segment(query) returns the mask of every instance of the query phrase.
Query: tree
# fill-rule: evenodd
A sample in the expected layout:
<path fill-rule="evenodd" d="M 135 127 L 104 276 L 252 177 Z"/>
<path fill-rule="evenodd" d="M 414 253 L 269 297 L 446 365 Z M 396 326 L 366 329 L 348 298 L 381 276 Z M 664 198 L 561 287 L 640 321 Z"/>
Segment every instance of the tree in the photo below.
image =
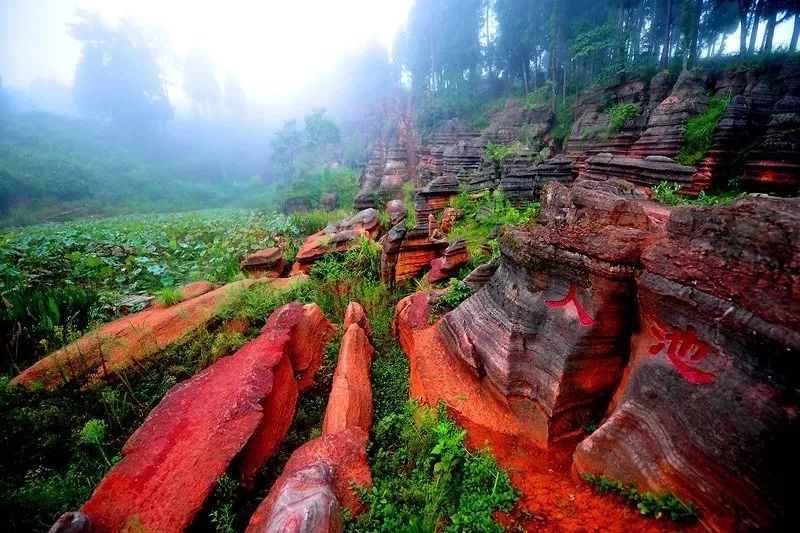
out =
<path fill-rule="evenodd" d="M 115 25 L 105 24 L 96 13 L 77 11 L 78 21 L 70 26 L 71 36 L 82 43 L 82 54 L 77 66 L 73 90 L 73 98 L 79 110 L 85 113 L 109 118 L 121 126 L 136 131 L 148 131 L 170 119 L 172 111 L 155 50 L 157 45 L 143 30 L 129 21 L 124 20 Z"/>
<path fill-rule="evenodd" d="M 204 115 L 209 116 L 210 112 L 220 101 L 221 93 L 217 79 L 213 60 L 204 52 L 200 50 L 194 50 L 188 54 L 184 64 L 183 88 L 188 98 L 194 101 Z"/>

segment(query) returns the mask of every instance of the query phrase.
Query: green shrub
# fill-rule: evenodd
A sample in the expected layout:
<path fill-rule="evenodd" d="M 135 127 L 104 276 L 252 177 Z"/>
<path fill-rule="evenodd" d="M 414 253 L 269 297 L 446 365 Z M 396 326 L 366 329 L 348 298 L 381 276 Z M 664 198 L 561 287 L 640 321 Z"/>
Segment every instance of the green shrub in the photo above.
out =
<path fill-rule="evenodd" d="M 574 96 L 567 97 L 566 101 L 560 101 L 556 104 L 554 112 L 554 119 L 552 127 L 548 134 L 555 140 L 563 143 L 570 135 L 572 127 L 572 107 L 574 103 Z"/>
<path fill-rule="evenodd" d="M 608 134 L 614 134 L 620 131 L 626 122 L 636 116 L 638 112 L 638 106 L 630 103 L 620 103 L 608 110 L 609 123 Z"/>
<path fill-rule="evenodd" d="M 631 505 L 637 508 L 642 515 L 649 516 L 659 519 L 665 516 L 677 522 L 688 522 L 696 519 L 698 514 L 697 509 L 693 504 L 683 502 L 670 492 L 655 496 L 649 492 L 641 493 L 633 486 L 626 486 L 621 482 L 611 480 L 604 476 L 597 476 L 590 474 L 583 474 L 582 478 L 595 487 L 598 493 L 602 495 L 610 493 L 619 495 Z"/>
<path fill-rule="evenodd" d="M 432 311 L 434 315 L 440 315 L 456 308 L 465 300 L 472 295 L 472 291 L 468 285 L 462 281 L 454 278 L 450 280 L 448 284 L 449 290 L 438 297 L 432 306 Z"/>
<path fill-rule="evenodd" d="M 685 165 L 693 166 L 703 159 L 711 145 L 718 123 L 732 100 L 731 92 L 723 96 L 710 98 L 707 110 L 689 119 L 684 130 L 684 144 L 676 157 L 677 162 Z"/>
<path fill-rule="evenodd" d="M 521 147 L 518 143 L 506 145 L 494 143 L 490 141 L 486 145 L 483 158 L 491 162 L 496 166 L 499 166 L 509 158 L 519 154 Z"/>
<path fill-rule="evenodd" d="M 548 80 L 540 87 L 528 93 L 525 97 L 523 105 L 526 110 L 535 110 L 540 109 L 550 104 L 552 100 L 552 82 Z"/>

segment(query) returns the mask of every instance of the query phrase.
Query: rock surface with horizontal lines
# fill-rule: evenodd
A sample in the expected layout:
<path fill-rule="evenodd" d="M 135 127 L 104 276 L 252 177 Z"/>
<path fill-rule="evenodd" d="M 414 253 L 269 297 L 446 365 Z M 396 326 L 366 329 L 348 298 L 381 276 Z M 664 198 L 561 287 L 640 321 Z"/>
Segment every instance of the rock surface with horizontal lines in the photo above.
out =
<path fill-rule="evenodd" d="M 796 363 L 800 350 L 800 199 L 751 197 L 724 207 L 675 209 L 665 231 L 644 249 L 642 256 L 643 271 L 637 279 L 639 332 L 633 337 L 631 360 L 604 424 L 578 446 L 573 459 L 579 473 L 602 475 L 656 494 L 670 492 L 699 506 L 703 522 L 714 530 L 784 529 L 791 521 L 788 511 L 791 476 L 785 475 L 800 441 L 800 407 L 795 387 L 800 377 Z"/>

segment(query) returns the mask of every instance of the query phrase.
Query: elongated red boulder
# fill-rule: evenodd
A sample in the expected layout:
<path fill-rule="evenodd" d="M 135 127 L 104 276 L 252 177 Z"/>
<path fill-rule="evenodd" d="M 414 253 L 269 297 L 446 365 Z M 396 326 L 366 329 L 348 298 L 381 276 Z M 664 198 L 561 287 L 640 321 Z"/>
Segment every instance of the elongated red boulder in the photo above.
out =
<path fill-rule="evenodd" d="M 292 422 L 296 408 L 298 393 L 310 386 L 323 359 L 325 347 L 334 330 L 332 326 L 325 318 L 320 308 L 315 304 L 304 305 L 293 303 L 277 309 L 270 317 L 264 329 L 274 342 L 281 345 L 286 356 L 273 370 L 277 378 L 272 392 L 264 401 L 264 412 L 272 415 L 264 417 L 243 451 L 239 469 L 242 482 L 249 488 L 258 471 L 278 450 Z"/>
<path fill-rule="evenodd" d="M 232 356 L 223 358 L 189 380 L 173 387 L 123 447 L 121 461 L 115 465 L 98 486 L 90 499 L 81 509 L 91 520 L 97 532 L 135 530 L 169 532 L 186 530 L 198 512 L 218 479 L 228 468 L 233 458 L 243 450 L 247 473 L 262 465 L 256 462 L 267 460 L 270 449 L 274 452 L 293 418 L 296 395 L 291 396 L 294 379 L 291 362 L 302 359 L 292 352 L 294 347 L 304 345 L 293 341 L 308 320 L 320 313 L 315 305 L 304 307 L 296 303 L 285 306 L 274 313 L 258 338 L 248 343 Z M 271 396 L 285 393 L 290 390 L 289 408 Z"/>
<path fill-rule="evenodd" d="M 350 427 L 358 427 L 369 433 L 372 421 L 371 367 L 374 350 L 364 329 L 357 323 L 350 324 L 343 337 L 338 362 L 333 381 L 323 425 L 323 434 L 333 434 Z"/>
<path fill-rule="evenodd" d="M 371 487 L 372 481 L 365 450 L 369 435 L 360 428 L 352 427 L 334 434 L 324 435 L 305 444 L 294 452 L 285 467 L 282 474 L 253 515 L 246 531 L 250 533 L 265 533 L 277 531 L 340 531 L 341 524 L 335 520 L 342 506 L 354 514 L 361 511 L 363 507 L 356 494 L 355 487 Z"/>
<path fill-rule="evenodd" d="M 92 379 L 106 378 L 145 360 L 189 332 L 201 327 L 210 321 L 218 308 L 226 304 L 240 291 L 252 284 L 251 279 L 232 283 L 167 308 L 152 308 L 115 320 L 84 336 L 64 348 L 46 356 L 14 378 L 11 383 L 29 387 L 37 382 L 52 389 L 67 379 L 82 378 L 88 376 Z"/>

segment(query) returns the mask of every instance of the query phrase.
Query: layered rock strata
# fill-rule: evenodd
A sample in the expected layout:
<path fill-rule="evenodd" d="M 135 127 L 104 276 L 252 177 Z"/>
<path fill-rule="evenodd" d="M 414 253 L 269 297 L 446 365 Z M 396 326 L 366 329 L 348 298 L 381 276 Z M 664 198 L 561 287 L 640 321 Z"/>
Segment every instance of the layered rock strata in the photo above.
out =
<path fill-rule="evenodd" d="M 704 524 L 716 531 L 785 528 L 791 519 L 787 510 L 790 478 L 785 472 L 800 441 L 796 385 L 799 377 L 795 361 L 800 351 L 800 249 L 800 201 L 753 197 L 717 208 L 681 208 L 674 211 L 665 234 L 642 251 L 643 271 L 637 282 L 640 330 L 633 339 L 631 361 L 604 424 L 578 446 L 573 459 L 578 472 L 605 476 L 656 494 L 668 491 L 699 506 Z"/>
<path fill-rule="evenodd" d="M 283 248 L 279 246 L 265 249 L 249 255 L 240 263 L 240 269 L 244 271 L 251 277 L 280 277 L 287 267 L 287 263 L 283 257 Z"/>
<path fill-rule="evenodd" d="M 466 243 L 463 239 L 456 239 L 445 249 L 442 256 L 431 261 L 430 264 L 430 270 L 428 273 L 428 280 L 432 283 L 436 283 L 445 281 L 457 274 L 460 268 L 469 262 L 469 254 L 467 250 Z"/>
<path fill-rule="evenodd" d="M 663 181 L 681 185 L 681 191 L 687 194 L 696 194 L 708 186 L 708 177 L 697 173 L 695 168 L 682 165 L 667 157 L 659 156 L 648 156 L 644 158 L 637 158 L 601 153 L 587 159 L 585 169 L 579 177 L 595 180 L 620 179 L 642 186 L 652 187 Z"/>
<path fill-rule="evenodd" d="M 539 443 L 574 433 L 603 409 L 620 378 L 627 354 L 627 341 L 633 326 L 628 319 L 635 307 L 633 280 L 640 250 L 652 225 L 642 206 L 644 198 L 631 184 L 615 180 L 600 182 L 581 180 L 571 189 L 554 182 L 545 188 L 539 226 L 506 231 L 501 238 L 502 261 L 496 273 L 486 285 L 456 309 L 443 317 L 439 327 L 451 350 L 467 363 L 478 376 L 484 376 L 508 400 L 517 416 L 534 424 L 537 429 Z"/>

